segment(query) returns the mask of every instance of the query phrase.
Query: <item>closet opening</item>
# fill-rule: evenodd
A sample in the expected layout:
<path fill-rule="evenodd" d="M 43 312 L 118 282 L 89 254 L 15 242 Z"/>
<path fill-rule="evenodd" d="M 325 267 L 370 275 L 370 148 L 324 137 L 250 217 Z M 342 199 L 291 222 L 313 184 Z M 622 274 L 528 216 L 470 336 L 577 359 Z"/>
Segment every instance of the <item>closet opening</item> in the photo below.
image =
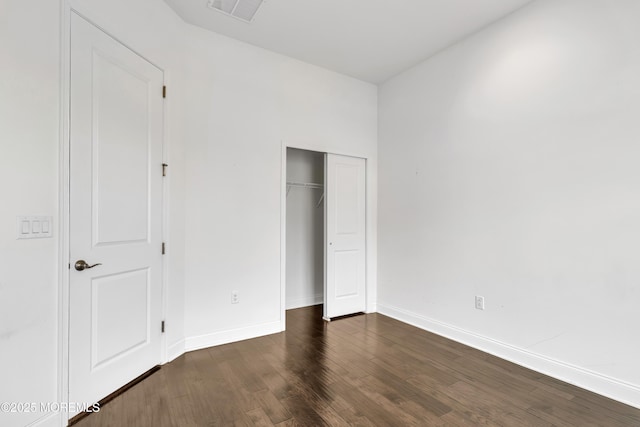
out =
<path fill-rule="evenodd" d="M 282 217 L 281 228 L 284 251 L 281 255 L 281 266 L 282 330 L 285 330 L 286 310 L 322 304 L 323 319 L 329 321 L 343 316 L 366 311 L 366 159 L 334 153 L 325 153 L 295 148 L 283 147 L 282 158 L 283 171 L 282 176 L 283 184 L 281 196 Z"/>
<path fill-rule="evenodd" d="M 324 261 L 325 241 L 325 153 L 293 148 L 286 148 L 286 249 L 285 306 L 286 310 L 324 304 L 325 265 Z"/>

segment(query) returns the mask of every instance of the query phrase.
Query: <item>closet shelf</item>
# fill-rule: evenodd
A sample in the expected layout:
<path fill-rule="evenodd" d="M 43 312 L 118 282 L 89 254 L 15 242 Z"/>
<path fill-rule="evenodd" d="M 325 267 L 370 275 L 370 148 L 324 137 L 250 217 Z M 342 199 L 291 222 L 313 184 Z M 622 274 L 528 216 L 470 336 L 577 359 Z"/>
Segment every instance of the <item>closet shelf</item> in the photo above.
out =
<path fill-rule="evenodd" d="M 287 197 L 288 197 L 291 187 L 295 187 L 311 189 L 324 189 L 324 185 L 322 184 L 314 183 L 292 182 L 287 182 Z M 323 200 L 325 195 L 324 192 L 323 192 L 317 204 L 316 203 L 316 208 L 318 208 L 321 204 Z"/>
<path fill-rule="evenodd" d="M 313 189 L 323 189 L 324 185 L 323 184 L 315 183 L 293 182 L 287 182 L 287 186 L 290 187 L 299 187 Z"/>

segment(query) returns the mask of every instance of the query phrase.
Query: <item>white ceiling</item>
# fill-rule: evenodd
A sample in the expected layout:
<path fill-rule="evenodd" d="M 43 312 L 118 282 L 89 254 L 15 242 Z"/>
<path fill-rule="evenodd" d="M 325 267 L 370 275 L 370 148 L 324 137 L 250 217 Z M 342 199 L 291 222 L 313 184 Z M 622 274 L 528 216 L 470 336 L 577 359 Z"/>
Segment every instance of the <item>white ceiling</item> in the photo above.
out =
<path fill-rule="evenodd" d="M 532 0 L 267 0 L 258 12 L 253 22 L 249 24 L 227 16 L 207 7 L 207 0 L 164 0 L 187 22 L 242 41 L 373 83 L 380 83 L 418 63 L 444 48 L 519 8 Z"/>

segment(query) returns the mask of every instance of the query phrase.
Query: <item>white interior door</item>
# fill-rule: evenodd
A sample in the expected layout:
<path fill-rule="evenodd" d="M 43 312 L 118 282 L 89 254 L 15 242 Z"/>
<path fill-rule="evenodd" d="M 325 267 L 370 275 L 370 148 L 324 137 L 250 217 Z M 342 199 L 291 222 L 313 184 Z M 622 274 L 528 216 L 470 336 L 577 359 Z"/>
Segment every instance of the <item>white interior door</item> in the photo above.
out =
<path fill-rule="evenodd" d="M 69 397 L 71 402 L 95 403 L 159 363 L 161 356 L 161 334 L 162 206 L 163 72 L 159 69 L 80 17 L 71 13 L 70 139 L 70 232 Z M 82 269 L 80 259 L 90 265 L 99 264 L 92 268 Z"/>
<path fill-rule="evenodd" d="M 326 229 L 326 275 L 324 313 L 324 318 L 328 320 L 334 317 L 366 311 L 366 305 L 366 188 L 365 184 L 366 164 L 364 159 L 331 154 L 327 154 L 326 161 L 325 187 Z"/>

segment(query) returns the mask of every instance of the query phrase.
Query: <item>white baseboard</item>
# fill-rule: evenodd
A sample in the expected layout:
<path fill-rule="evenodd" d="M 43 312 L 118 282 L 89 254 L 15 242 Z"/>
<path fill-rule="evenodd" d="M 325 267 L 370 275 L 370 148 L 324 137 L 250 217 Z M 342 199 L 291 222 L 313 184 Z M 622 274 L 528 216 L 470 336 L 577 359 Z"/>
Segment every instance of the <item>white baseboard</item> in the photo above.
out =
<path fill-rule="evenodd" d="M 318 294 L 305 298 L 301 298 L 293 300 L 286 300 L 286 310 L 317 305 L 319 304 L 323 304 L 324 300 L 323 294 Z"/>
<path fill-rule="evenodd" d="M 63 424 L 63 418 L 61 412 L 51 413 L 46 415 L 27 425 L 27 427 L 59 427 L 68 423 L 64 422 Z"/>
<path fill-rule="evenodd" d="M 168 346 L 167 351 L 167 357 L 166 364 L 174 360 L 178 357 L 185 353 L 185 341 L 186 340 L 182 339 Z"/>
<path fill-rule="evenodd" d="M 281 322 L 279 321 L 272 322 L 224 331 L 192 337 L 187 337 L 185 341 L 185 350 L 186 352 L 244 340 L 281 332 Z"/>
<path fill-rule="evenodd" d="M 640 409 L 640 386 L 628 383 L 564 362 L 557 360 L 511 345 L 458 328 L 421 315 L 388 305 L 377 303 L 378 312 L 395 319 L 461 343 L 498 357 L 563 381 Z"/>

